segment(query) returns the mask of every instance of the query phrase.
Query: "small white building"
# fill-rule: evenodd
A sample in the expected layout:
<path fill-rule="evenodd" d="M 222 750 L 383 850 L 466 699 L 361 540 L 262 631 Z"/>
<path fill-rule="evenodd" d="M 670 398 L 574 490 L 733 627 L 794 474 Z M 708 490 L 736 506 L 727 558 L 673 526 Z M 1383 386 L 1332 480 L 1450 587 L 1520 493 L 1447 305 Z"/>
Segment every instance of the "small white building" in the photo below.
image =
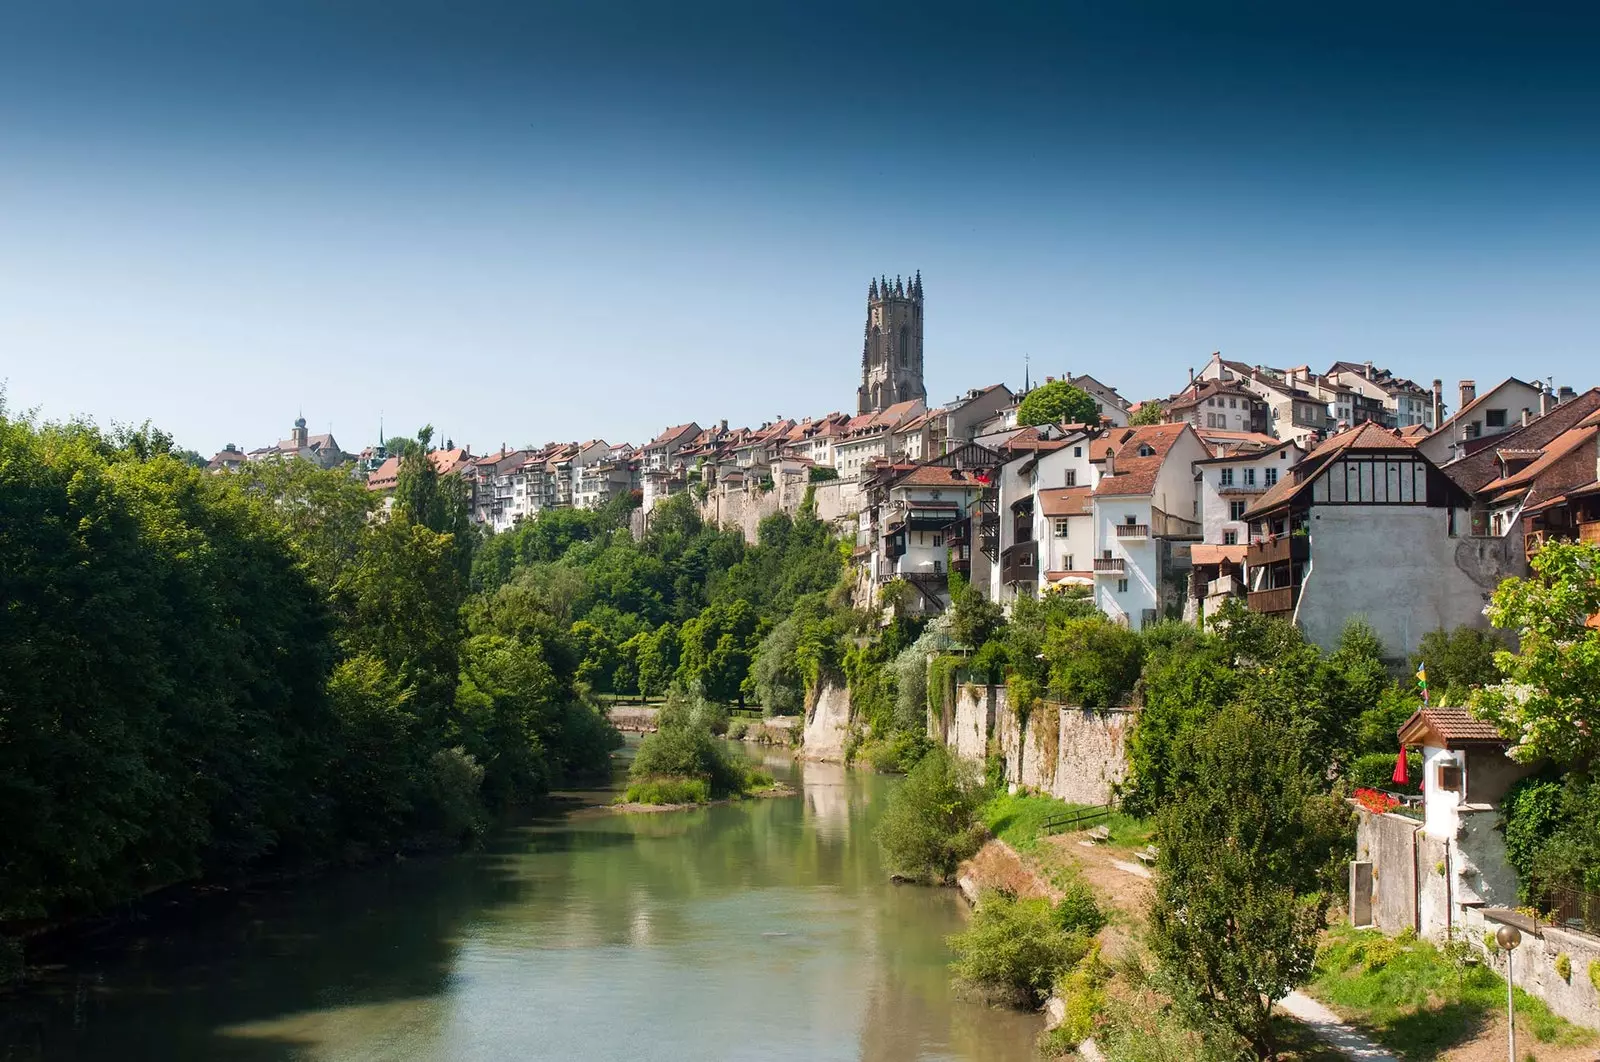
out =
<path fill-rule="evenodd" d="M 1198 492 L 1193 473 L 1194 463 L 1206 457 L 1206 449 L 1188 424 L 1165 424 L 1112 430 L 1092 441 L 1091 456 L 1099 470 L 1093 495 L 1095 600 L 1102 613 L 1137 630 L 1158 621 L 1171 610 L 1181 615 L 1189 583 L 1189 545 L 1201 537 Z"/>

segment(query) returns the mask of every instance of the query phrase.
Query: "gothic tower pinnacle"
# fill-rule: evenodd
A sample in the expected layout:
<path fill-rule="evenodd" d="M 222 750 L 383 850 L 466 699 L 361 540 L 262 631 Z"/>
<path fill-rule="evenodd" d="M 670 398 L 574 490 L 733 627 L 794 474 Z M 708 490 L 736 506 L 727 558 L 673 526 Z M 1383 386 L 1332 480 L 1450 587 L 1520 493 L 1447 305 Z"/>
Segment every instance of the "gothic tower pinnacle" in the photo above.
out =
<path fill-rule="evenodd" d="M 858 391 L 858 414 L 880 411 L 900 402 L 927 399 L 923 379 L 923 290 L 919 270 L 909 281 L 899 275 L 892 281 L 884 274 L 869 284 L 867 315 L 862 352 L 862 384 Z"/>

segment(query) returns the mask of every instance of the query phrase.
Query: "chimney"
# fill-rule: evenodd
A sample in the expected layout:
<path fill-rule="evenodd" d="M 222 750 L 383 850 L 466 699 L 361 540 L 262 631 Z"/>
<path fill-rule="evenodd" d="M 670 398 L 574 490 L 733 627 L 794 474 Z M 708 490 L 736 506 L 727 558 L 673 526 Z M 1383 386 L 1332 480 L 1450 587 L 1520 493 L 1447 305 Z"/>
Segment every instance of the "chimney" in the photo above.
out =
<path fill-rule="evenodd" d="M 1541 416 L 1548 414 L 1553 402 L 1553 396 L 1550 390 L 1547 388 L 1541 388 L 1539 398 L 1539 411 Z"/>
<path fill-rule="evenodd" d="M 1526 427 L 1529 423 L 1531 410 L 1524 406 L 1521 416 L 1521 426 Z"/>
<path fill-rule="evenodd" d="M 1364 363 L 1365 378 L 1369 381 L 1373 379 L 1374 369 L 1372 361 L 1369 360 Z"/>
<path fill-rule="evenodd" d="M 1436 378 L 1432 383 L 1433 400 L 1432 405 L 1432 427 L 1435 431 L 1440 426 L 1442 418 L 1442 380 Z"/>
<path fill-rule="evenodd" d="M 1558 389 L 1557 404 L 1563 404 L 1572 400 L 1577 396 L 1573 387 L 1564 385 Z"/>
<path fill-rule="evenodd" d="M 1104 477 L 1112 477 L 1115 475 L 1114 460 L 1114 449 L 1108 448 L 1106 456 Z"/>
<path fill-rule="evenodd" d="M 719 432 L 726 433 L 728 429 L 728 422 L 726 418 L 722 418 L 719 423 Z"/>
<path fill-rule="evenodd" d="M 1193 387 L 1195 380 L 1195 371 L 1191 366 L 1189 369 L 1189 382 L 1191 387 Z"/>
<path fill-rule="evenodd" d="M 1461 380 L 1459 383 L 1459 392 L 1460 406 L 1458 412 L 1474 401 L 1476 396 L 1475 381 L 1471 380 Z"/>

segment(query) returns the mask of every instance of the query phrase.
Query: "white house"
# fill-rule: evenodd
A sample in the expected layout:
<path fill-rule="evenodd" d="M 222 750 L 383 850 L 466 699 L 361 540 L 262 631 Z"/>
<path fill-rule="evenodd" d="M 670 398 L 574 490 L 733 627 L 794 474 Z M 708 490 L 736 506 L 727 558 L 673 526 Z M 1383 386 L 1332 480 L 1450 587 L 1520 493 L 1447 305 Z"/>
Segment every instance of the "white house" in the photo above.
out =
<path fill-rule="evenodd" d="M 1090 456 L 1100 470 L 1093 494 L 1095 601 L 1103 613 L 1138 630 L 1173 611 L 1181 614 L 1190 568 L 1188 545 L 1200 538 L 1199 499 L 1192 466 L 1208 454 L 1192 428 L 1186 424 L 1167 424 L 1110 430 L 1092 441 Z"/>
<path fill-rule="evenodd" d="M 1459 384 L 1460 407 L 1457 413 L 1444 420 L 1436 430 L 1419 441 L 1416 448 L 1434 465 L 1443 465 L 1476 451 L 1475 441 L 1504 433 L 1524 424 L 1524 412 L 1530 418 L 1545 413 L 1557 403 L 1543 386 L 1524 382 L 1515 378 L 1508 378 L 1479 395 L 1474 380 L 1462 380 Z"/>

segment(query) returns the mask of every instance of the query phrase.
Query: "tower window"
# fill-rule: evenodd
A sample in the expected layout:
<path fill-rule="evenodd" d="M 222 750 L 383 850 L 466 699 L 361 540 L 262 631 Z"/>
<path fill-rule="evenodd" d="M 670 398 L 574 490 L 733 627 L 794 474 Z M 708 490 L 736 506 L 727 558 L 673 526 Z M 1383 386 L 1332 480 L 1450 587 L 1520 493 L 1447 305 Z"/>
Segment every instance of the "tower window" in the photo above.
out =
<path fill-rule="evenodd" d="M 909 367 L 910 361 L 910 349 L 909 329 L 907 325 L 902 325 L 899 331 L 899 362 L 902 367 Z"/>

